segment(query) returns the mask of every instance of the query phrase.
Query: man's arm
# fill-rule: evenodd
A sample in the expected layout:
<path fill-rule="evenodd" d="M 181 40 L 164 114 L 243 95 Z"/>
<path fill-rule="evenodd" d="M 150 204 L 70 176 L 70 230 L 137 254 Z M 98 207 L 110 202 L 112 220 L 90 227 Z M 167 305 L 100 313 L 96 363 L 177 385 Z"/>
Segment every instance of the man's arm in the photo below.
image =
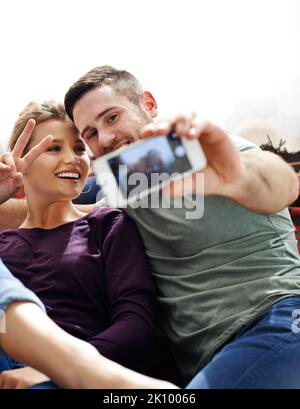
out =
<path fill-rule="evenodd" d="M 172 121 L 165 121 L 161 123 L 149 124 L 142 130 L 141 137 L 148 137 L 167 133 L 172 129 L 176 130 L 177 135 L 186 137 L 190 139 L 198 139 L 205 154 L 207 161 L 206 167 L 200 171 L 204 176 L 204 195 L 219 195 L 227 197 L 235 201 L 247 209 L 263 214 L 270 214 L 281 210 L 297 199 L 299 192 L 299 179 L 293 170 L 286 162 L 276 155 L 269 152 L 253 151 L 239 152 L 228 134 L 219 127 L 208 122 L 201 123 L 196 121 L 194 116 L 190 117 L 179 117 Z M 193 192 L 203 194 L 202 186 L 196 173 L 185 179 L 184 187 L 189 185 L 189 192 Z M 176 196 L 182 194 L 182 181 L 179 180 L 170 184 L 166 190 L 168 194 Z M 185 188 L 184 192 L 188 193 Z"/>
<path fill-rule="evenodd" d="M 285 162 L 282 158 L 270 152 L 255 151 L 241 153 L 241 159 L 242 169 L 240 177 L 230 185 L 224 185 L 219 194 L 226 196 L 237 202 L 242 206 L 257 213 L 266 214 L 274 213 L 281 210 L 296 200 L 299 194 L 299 181 L 297 176 L 292 167 Z"/>
<path fill-rule="evenodd" d="M 0 229 L 12 228 L 16 228 L 20 226 L 24 220 L 26 216 L 27 210 L 27 205 L 26 200 L 22 199 L 11 199 L 3 203 L 0 207 Z"/>

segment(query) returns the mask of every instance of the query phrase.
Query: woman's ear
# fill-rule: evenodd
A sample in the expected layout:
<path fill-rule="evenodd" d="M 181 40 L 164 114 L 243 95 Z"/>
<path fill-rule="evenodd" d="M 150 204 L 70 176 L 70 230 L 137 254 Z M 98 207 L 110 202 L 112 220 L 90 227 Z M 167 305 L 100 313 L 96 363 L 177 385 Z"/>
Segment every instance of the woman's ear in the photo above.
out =
<path fill-rule="evenodd" d="M 140 98 L 140 102 L 143 108 L 149 113 L 152 118 L 154 118 L 158 115 L 157 104 L 155 99 L 152 94 L 148 91 L 144 91 L 141 95 Z"/>

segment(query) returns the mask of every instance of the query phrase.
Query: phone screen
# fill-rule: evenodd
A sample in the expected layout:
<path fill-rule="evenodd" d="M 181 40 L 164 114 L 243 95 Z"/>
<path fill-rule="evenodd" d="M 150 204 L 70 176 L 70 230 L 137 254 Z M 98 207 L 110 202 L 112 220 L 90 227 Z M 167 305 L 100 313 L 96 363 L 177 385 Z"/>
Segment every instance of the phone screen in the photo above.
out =
<path fill-rule="evenodd" d="M 107 160 L 109 165 L 124 196 L 128 198 L 134 188 L 134 193 L 139 193 L 164 181 L 169 179 L 171 175 L 182 173 L 189 171 L 192 167 L 181 139 L 176 136 L 175 132 L 171 132 L 168 136 L 160 136 L 149 139 L 138 145 L 128 149 L 113 158 Z"/>

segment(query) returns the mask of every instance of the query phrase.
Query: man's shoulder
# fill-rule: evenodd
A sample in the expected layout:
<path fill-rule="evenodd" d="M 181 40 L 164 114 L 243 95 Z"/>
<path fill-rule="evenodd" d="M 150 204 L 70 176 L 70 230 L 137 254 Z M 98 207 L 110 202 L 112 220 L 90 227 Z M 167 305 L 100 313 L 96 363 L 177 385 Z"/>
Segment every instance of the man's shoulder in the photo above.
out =
<path fill-rule="evenodd" d="M 230 133 L 228 133 L 229 136 L 232 141 L 240 152 L 243 152 L 253 150 L 261 150 L 257 145 L 250 141 L 237 135 Z"/>

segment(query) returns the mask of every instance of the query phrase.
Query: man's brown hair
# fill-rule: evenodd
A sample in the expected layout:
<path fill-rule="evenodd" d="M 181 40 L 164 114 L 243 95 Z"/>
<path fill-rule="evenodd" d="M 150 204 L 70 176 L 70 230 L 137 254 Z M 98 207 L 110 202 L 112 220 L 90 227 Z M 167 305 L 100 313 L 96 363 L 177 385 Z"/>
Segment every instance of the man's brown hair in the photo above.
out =
<path fill-rule="evenodd" d="M 142 92 L 142 87 L 138 80 L 131 74 L 128 71 L 120 70 L 108 65 L 98 67 L 94 68 L 88 72 L 72 85 L 66 94 L 64 102 L 66 111 L 69 117 L 73 120 L 73 110 L 76 103 L 82 96 L 92 89 L 100 87 L 103 85 L 109 85 L 117 93 L 126 96 L 129 100 L 135 104 L 139 104 L 139 99 Z"/>

